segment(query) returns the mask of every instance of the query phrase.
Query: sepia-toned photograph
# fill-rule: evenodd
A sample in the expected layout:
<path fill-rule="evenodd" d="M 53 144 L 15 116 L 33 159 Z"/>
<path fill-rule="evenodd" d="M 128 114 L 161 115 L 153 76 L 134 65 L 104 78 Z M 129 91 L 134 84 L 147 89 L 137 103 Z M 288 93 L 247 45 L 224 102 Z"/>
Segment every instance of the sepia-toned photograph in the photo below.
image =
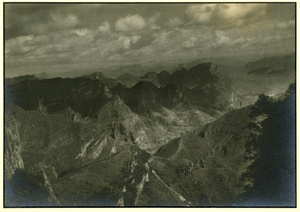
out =
<path fill-rule="evenodd" d="M 296 2 L 249 2 L 237 3 L 189 2 L 144 2 L 140 3 L 112 2 L 47 2 L 3 2 L 3 94 L 4 98 L 3 131 L 3 208 L 144 207 L 258 208 L 296 208 Z"/>

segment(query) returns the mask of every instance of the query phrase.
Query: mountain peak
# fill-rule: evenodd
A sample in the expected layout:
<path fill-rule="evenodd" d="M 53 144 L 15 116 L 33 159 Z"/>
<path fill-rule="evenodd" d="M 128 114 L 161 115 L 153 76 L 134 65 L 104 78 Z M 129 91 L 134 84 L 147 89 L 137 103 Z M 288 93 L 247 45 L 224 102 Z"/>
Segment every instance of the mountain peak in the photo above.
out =
<path fill-rule="evenodd" d="M 170 72 L 169 74 L 168 72 L 164 70 L 162 71 L 157 75 L 160 76 L 170 76 Z"/>
<path fill-rule="evenodd" d="M 140 82 L 136 84 L 136 85 L 131 88 L 131 89 L 145 91 L 157 90 L 158 88 L 152 83 L 148 81 L 140 81 Z"/>
<path fill-rule="evenodd" d="M 104 119 L 105 118 L 114 117 L 125 116 L 131 113 L 132 113 L 130 109 L 119 96 L 120 95 L 114 95 L 109 99 L 108 99 L 107 103 L 100 108 L 97 113 L 98 118 Z"/>

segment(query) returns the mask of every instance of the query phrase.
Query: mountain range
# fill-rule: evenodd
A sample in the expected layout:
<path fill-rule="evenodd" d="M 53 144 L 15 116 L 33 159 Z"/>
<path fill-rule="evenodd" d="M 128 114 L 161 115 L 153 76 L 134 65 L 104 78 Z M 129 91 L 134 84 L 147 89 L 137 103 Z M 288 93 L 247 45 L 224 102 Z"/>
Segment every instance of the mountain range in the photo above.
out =
<path fill-rule="evenodd" d="M 5 205 L 9 207 L 24 206 L 174 206 L 200 206 L 233 205 L 239 200 L 243 201 L 251 188 L 255 188 L 256 178 L 252 175 L 260 150 L 249 148 L 250 140 L 259 137 L 261 125 L 268 115 L 262 113 L 251 116 L 257 105 L 248 95 L 258 96 L 257 90 L 268 92 L 275 90 L 270 84 L 252 83 L 246 91 L 244 82 L 249 75 L 249 79 L 271 77 L 272 82 L 277 82 L 276 96 L 282 97 L 274 105 L 284 111 L 279 105 L 292 95 L 283 95 L 288 86 L 294 80 L 294 73 L 292 55 L 281 58 L 267 58 L 247 64 L 240 69 L 225 73 L 230 67 L 220 66 L 210 62 L 203 62 L 187 68 L 180 66 L 174 71 L 170 72 L 165 70 L 147 73 L 143 75 L 140 66 L 129 66 L 120 70 L 115 78 L 106 77 L 103 73 L 97 72 L 74 78 L 56 78 L 46 79 L 32 75 L 5 79 L 5 198 Z M 286 75 L 285 80 L 279 81 L 278 76 Z M 293 200 L 285 204 L 293 204 Z"/>

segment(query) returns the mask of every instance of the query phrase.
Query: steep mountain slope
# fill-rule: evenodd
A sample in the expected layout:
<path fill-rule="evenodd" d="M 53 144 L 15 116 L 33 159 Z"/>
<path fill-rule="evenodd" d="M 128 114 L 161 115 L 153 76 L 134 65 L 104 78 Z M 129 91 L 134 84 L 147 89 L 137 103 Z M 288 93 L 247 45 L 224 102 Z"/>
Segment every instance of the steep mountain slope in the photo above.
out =
<path fill-rule="evenodd" d="M 172 111 L 172 107 L 184 100 L 181 96 L 180 90 L 173 86 L 167 86 L 163 88 L 159 88 L 147 81 L 142 81 L 129 89 L 119 84 L 114 85 L 115 81 L 105 77 L 100 73 L 95 73 L 86 77 L 70 79 L 54 78 L 54 79 L 23 81 L 14 85 L 6 87 L 5 95 L 7 104 L 12 103 L 22 107 L 26 110 L 34 110 L 38 109 L 46 114 L 54 114 L 70 108 L 74 116 L 81 116 L 84 118 L 91 117 L 94 121 L 96 117 L 101 117 L 113 116 L 113 114 L 107 112 L 99 114 L 99 109 L 107 103 L 112 101 L 111 98 L 114 94 L 121 96 L 113 101 L 120 100 L 123 104 L 124 108 L 128 106 L 128 110 L 138 114 L 138 119 L 143 119 L 141 122 L 147 123 L 147 127 L 140 125 L 146 131 L 142 131 L 147 139 L 142 139 L 144 143 L 144 149 L 150 150 L 154 146 L 156 148 L 168 141 L 178 136 L 185 130 L 193 130 L 195 126 L 191 126 L 190 122 L 200 121 L 199 125 L 215 119 L 201 111 L 197 111 L 196 107 L 191 107 L 192 109 L 182 113 L 183 109 L 178 109 L 181 105 L 177 105 L 175 111 Z M 129 113 L 124 116 L 124 120 L 132 116 Z M 129 127 L 132 132 L 138 132 L 137 129 Z M 136 139 L 143 135 L 131 135 Z M 107 118 L 107 123 L 114 120 L 111 118 Z M 188 113 L 193 110 L 190 115 Z M 121 109 L 114 109 L 117 111 Z M 175 128 L 176 131 L 172 132 Z"/>
<path fill-rule="evenodd" d="M 261 94 L 255 105 L 255 107 L 251 115 L 252 116 L 265 117 L 265 119 L 261 122 L 259 130 L 259 136 L 252 136 L 248 149 L 255 149 L 258 153 L 255 162 L 252 164 L 250 173 L 255 180 L 253 188 L 248 197 L 247 205 L 252 205 L 250 202 L 259 197 L 260 201 L 259 204 L 263 206 L 275 206 L 296 207 L 296 119 L 295 84 L 291 84 L 285 94 L 285 98 L 278 100 Z"/>
<path fill-rule="evenodd" d="M 122 104 L 116 105 L 117 97 L 106 103 L 98 114 L 102 117 L 96 121 L 82 118 L 71 110 L 53 114 L 46 114 L 42 111 L 25 111 L 12 105 L 7 108 L 6 115 L 7 124 L 6 129 L 5 152 L 6 162 L 5 166 L 6 174 L 6 188 L 14 190 L 6 198 L 6 204 L 9 206 L 24 205 L 71 205 L 76 204 L 91 205 L 115 205 L 118 199 L 117 193 L 121 194 L 122 186 L 118 187 L 118 182 L 125 179 L 119 177 L 123 170 L 126 170 L 132 159 L 131 155 L 139 149 L 136 145 L 132 143 L 131 136 L 126 134 L 122 128 L 123 121 L 133 125 L 130 119 L 123 120 L 124 117 L 116 118 L 109 116 L 103 116 L 103 114 L 109 112 L 113 113 L 117 108 L 118 114 L 122 114 L 122 108 L 124 109 L 123 114 L 127 114 L 126 108 Z M 45 200 L 36 196 L 29 202 L 25 202 L 21 199 L 23 195 L 29 195 L 32 189 L 46 195 Z M 22 183 L 26 179 L 32 183 L 27 186 Z M 104 202 L 106 196 L 110 202 Z M 16 189 L 14 186 L 21 185 Z M 136 129 L 135 133 L 139 133 Z"/>
<path fill-rule="evenodd" d="M 128 90 L 127 94 L 124 99 L 128 106 L 135 112 L 142 115 L 148 115 L 151 108 L 155 108 L 157 105 L 155 99 L 156 96 L 159 91 L 159 90 L 156 86 L 149 82 L 145 81 L 142 81 L 137 84 Z"/>
<path fill-rule="evenodd" d="M 6 128 L 6 185 L 7 189 L 12 189 L 18 193 L 10 192 L 6 197 L 7 206 L 24 205 L 71 205 L 116 205 L 121 197 L 124 205 L 137 205 L 140 182 L 145 183 L 144 163 L 148 160 L 149 154 L 140 149 L 151 147 L 157 139 L 166 139 L 156 143 L 160 145 L 168 141 L 168 136 L 172 138 L 173 134 L 162 128 L 163 125 L 155 124 L 146 126 L 142 119 L 136 114 L 131 112 L 118 96 L 114 96 L 104 105 L 99 110 L 97 120 L 83 118 L 77 113 L 69 109 L 59 113 L 47 114 L 42 111 L 26 111 L 12 105 L 7 108 L 7 120 L 11 120 Z M 32 197 L 31 201 L 25 202 L 21 199 L 23 195 L 30 195 L 31 191 L 39 193 L 46 198 Z M 23 184 L 25 178 L 32 183 L 27 185 Z M 121 193 L 126 185 L 126 194 Z M 33 127 L 34 131 L 27 131 Z M 14 185 L 19 185 L 16 189 Z"/>
<path fill-rule="evenodd" d="M 144 166 L 150 155 L 146 152 L 154 153 L 162 145 L 179 136 L 184 132 L 193 130 L 197 126 L 215 119 L 205 114 L 198 114 L 194 108 L 195 117 L 189 110 L 173 112 L 161 106 L 159 112 L 149 111 L 151 118 L 144 117 L 132 112 L 119 96 L 115 95 L 106 100 L 100 108 L 94 113 L 93 117 L 86 117 L 70 108 L 50 113 L 42 106 L 37 110 L 26 110 L 11 104 L 6 103 L 6 121 L 5 158 L 6 182 L 7 188 L 16 191 L 7 195 L 6 204 L 12 206 L 20 204 L 29 206 L 38 205 L 71 205 L 75 204 L 84 205 L 116 205 L 119 199 L 122 198 L 123 204 L 132 205 L 140 204 L 139 195 L 141 182 L 145 183 L 146 177 Z M 35 191 L 45 198 L 30 197 L 36 201 L 26 203 L 22 199 L 22 194 L 31 196 L 29 190 Z M 30 182 L 28 186 L 21 183 L 25 178 Z M 126 194 L 121 193 L 125 184 L 127 188 Z M 139 159 L 133 159 L 137 157 L 136 153 L 144 156 Z M 143 84 L 138 88 L 147 88 Z M 136 89 L 137 94 L 143 90 Z M 15 189 L 14 185 L 21 185 Z"/>
<path fill-rule="evenodd" d="M 252 109 L 248 107 L 240 110 L 232 111 L 221 118 L 207 125 L 203 128 L 193 133 L 186 134 L 179 138 L 172 141 L 161 147 L 153 157 L 151 166 L 162 179 L 172 188 L 183 195 L 194 205 L 224 204 L 229 203 L 236 199 L 239 195 L 245 192 L 246 185 L 252 185 L 252 180 L 247 178 L 243 179 L 243 174 L 247 173 L 248 168 L 253 161 L 245 158 L 248 154 L 246 151 L 247 135 L 251 132 L 247 131 L 247 127 L 251 122 L 249 115 Z"/>
<path fill-rule="evenodd" d="M 176 85 L 177 89 L 181 90 L 181 96 L 191 104 L 197 106 L 223 111 L 228 111 L 228 109 L 236 107 L 236 101 L 237 101 L 235 93 L 231 86 L 231 81 L 227 78 L 223 77 L 216 72 L 217 67 L 210 63 L 202 63 L 192 67 L 188 70 L 183 68 L 174 72 L 170 77 L 169 81 L 174 85 Z M 162 72 L 161 78 L 164 82 L 168 82 L 167 78 L 168 74 Z"/>
<path fill-rule="evenodd" d="M 252 119 L 251 115 L 253 110 L 253 106 L 231 111 L 218 119 L 190 132 L 179 135 L 171 141 L 159 146 L 152 156 L 143 150 L 143 142 L 136 142 L 139 132 L 152 129 L 156 136 L 160 137 L 159 125 L 164 117 L 173 116 L 183 117 L 178 111 L 173 113 L 166 108 L 158 115 L 166 113 L 159 118 L 153 113 L 154 125 L 145 124 L 145 119 L 131 112 L 128 106 L 118 96 L 114 96 L 97 111 L 98 117 L 94 120 L 86 119 L 69 109 L 63 112 L 54 114 L 46 114 L 42 111 L 25 111 L 18 107 L 11 105 L 6 112 L 6 119 L 10 120 L 6 128 L 6 161 L 12 161 L 5 164 L 6 176 L 6 186 L 20 193 L 9 193 L 6 198 L 7 204 L 12 206 L 18 204 L 34 205 L 97 206 L 117 205 L 122 206 L 158 206 L 179 206 L 230 205 L 253 186 L 255 182 L 250 170 L 255 159 L 257 151 L 249 150 L 249 138 L 253 140 L 253 135 L 258 136 L 264 116 Z M 27 198 L 23 202 L 21 193 L 35 200 L 32 204 Z M 38 193 L 40 197 L 32 197 L 31 191 Z M 141 138 L 147 139 L 150 134 L 146 132 Z M 29 126 L 34 126 L 35 131 L 28 131 Z M 155 135 L 151 136 L 148 140 L 155 140 Z M 195 126 L 200 121 L 195 120 Z"/>

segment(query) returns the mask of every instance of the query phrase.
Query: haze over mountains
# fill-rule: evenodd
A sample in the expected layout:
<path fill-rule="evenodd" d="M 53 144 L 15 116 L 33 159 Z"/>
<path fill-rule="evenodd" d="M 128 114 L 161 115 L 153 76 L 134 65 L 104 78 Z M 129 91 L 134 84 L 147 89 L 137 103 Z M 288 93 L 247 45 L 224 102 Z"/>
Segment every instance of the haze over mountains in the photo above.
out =
<path fill-rule="evenodd" d="M 99 72 L 74 78 L 57 78 L 45 79 L 32 75 L 5 79 L 5 168 L 6 190 L 5 205 L 10 206 L 117 206 L 204 206 L 242 204 L 236 201 L 241 198 L 246 202 L 249 191 L 255 191 L 254 196 L 260 192 L 256 186 L 257 179 L 253 174 L 255 162 L 259 160 L 259 149 L 248 149 L 253 139 L 259 138 L 261 125 L 267 116 L 264 112 L 251 117 L 256 107 L 254 104 L 260 92 L 280 98 L 279 102 L 291 97 L 284 92 L 295 79 L 294 54 L 281 57 L 265 58 L 236 69 L 229 66 L 216 65 L 210 62 L 200 63 L 187 68 L 180 66 L 173 72 L 163 70 L 147 73 L 140 77 L 127 73 L 120 74 L 116 79 L 110 78 Z M 293 193 L 290 189 L 287 198 L 282 204 L 289 206 L 293 205 Z M 265 204 L 276 205 L 275 197 L 266 198 Z M 276 92 L 270 82 L 276 82 Z M 291 141 L 287 149 L 294 149 Z"/>

